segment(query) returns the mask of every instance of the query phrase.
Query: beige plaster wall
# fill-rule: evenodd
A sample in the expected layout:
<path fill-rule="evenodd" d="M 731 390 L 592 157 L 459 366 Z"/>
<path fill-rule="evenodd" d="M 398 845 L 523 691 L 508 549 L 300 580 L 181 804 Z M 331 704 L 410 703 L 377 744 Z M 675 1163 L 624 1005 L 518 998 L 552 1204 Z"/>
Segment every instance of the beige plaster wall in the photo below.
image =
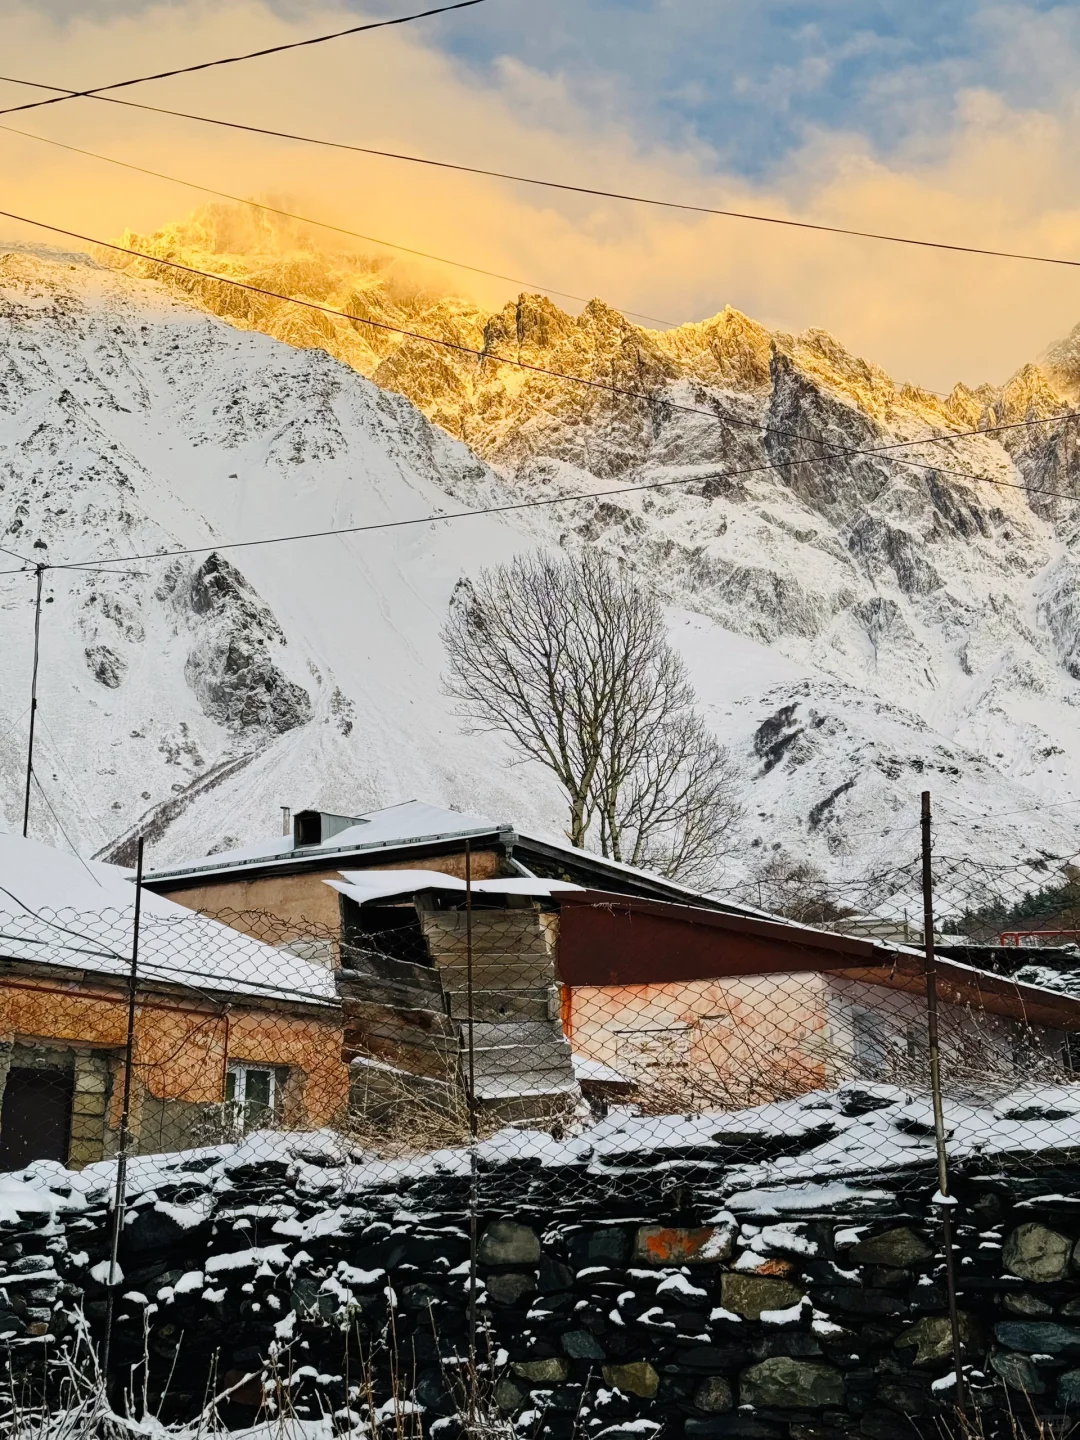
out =
<path fill-rule="evenodd" d="M 242 879 L 231 876 L 215 880 L 209 877 L 204 884 L 157 892 L 185 907 L 215 916 L 235 929 L 272 944 L 316 933 L 340 934 L 339 893 L 324 881 L 341 878 L 339 867 L 288 876 L 267 876 Z M 465 879 L 465 855 L 461 853 L 429 858 L 361 866 L 345 861 L 346 868 L 379 870 L 392 869 L 428 869 Z M 496 851 L 483 850 L 472 854 L 472 874 L 475 881 L 495 877 L 502 857 Z M 271 933 L 261 916 L 269 914 L 281 922 L 286 934 Z"/>

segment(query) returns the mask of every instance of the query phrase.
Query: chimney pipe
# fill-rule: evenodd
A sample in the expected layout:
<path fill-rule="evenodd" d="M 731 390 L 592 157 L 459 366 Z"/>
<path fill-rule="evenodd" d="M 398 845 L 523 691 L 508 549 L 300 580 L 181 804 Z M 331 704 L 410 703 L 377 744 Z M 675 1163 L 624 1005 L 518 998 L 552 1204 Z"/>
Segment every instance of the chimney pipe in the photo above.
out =
<path fill-rule="evenodd" d="M 280 806 L 282 817 L 282 835 L 287 837 L 291 835 L 292 830 L 291 811 L 290 806 Z"/>

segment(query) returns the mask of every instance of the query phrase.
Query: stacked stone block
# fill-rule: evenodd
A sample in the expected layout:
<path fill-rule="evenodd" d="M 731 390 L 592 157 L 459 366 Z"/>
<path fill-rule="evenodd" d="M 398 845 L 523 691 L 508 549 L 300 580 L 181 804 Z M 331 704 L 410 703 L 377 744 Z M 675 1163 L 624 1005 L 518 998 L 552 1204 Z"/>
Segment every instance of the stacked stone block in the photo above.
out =
<path fill-rule="evenodd" d="M 654 1187 L 615 1198 L 527 1161 L 483 1174 L 477 1240 L 478 1393 L 488 1410 L 529 1440 L 641 1440 L 655 1434 L 697 1440 L 907 1440 L 913 1429 L 931 1435 L 954 1406 L 952 1339 L 932 1173 L 911 1170 L 883 1185 L 879 1177 L 730 1191 L 722 1203 L 656 1167 Z M 119 1387 L 150 1350 L 150 1398 L 166 1420 L 183 1421 L 202 1410 L 211 1375 L 231 1393 L 222 1408 L 231 1424 L 249 1423 L 266 1407 L 280 1406 L 280 1376 L 289 1372 L 288 1404 L 302 1417 L 363 1412 L 369 1385 L 378 1403 L 417 1405 L 426 1434 L 452 1440 L 466 1397 L 470 1263 L 469 1176 L 460 1169 L 369 1183 L 299 1136 L 293 1153 L 270 1158 L 228 1149 L 174 1157 L 138 1178 L 123 1235 L 113 1341 L 114 1381 Z M 988 1434 L 1007 1431 L 1018 1413 L 1051 1422 L 1076 1410 L 1080 1387 L 1080 1169 L 1060 1166 L 1039 1173 L 968 1175 L 958 1179 L 957 1269 L 967 1404 Z M 48 1366 L 73 1340 L 82 1313 L 99 1337 L 105 1320 L 108 1193 L 54 1166 L 49 1204 L 0 1212 L 0 1330 L 14 1376 L 47 1381 Z"/>

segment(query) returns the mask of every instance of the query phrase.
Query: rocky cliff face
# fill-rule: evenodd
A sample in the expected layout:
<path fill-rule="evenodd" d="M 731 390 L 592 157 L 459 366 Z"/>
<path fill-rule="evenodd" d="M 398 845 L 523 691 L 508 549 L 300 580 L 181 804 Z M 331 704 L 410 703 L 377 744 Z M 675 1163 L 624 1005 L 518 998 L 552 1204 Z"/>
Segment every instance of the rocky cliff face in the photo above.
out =
<path fill-rule="evenodd" d="M 540 295 L 525 295 L 493 314 L 406 288 L 394 266 L 348 255 L 330 261 L 266 231 L 245 255 L 234 249 L 234 213 L 213 206 L 185 225 L 134 240 L 142 248 L 342 305 L 353 313 L 459 342 L 593 387 L 314 316 L 263 299 L 241 320 L 296 343 L 322 345 L 382 386 L 398 391 L 495 466 L 516 498 L 582 497 L 523 518 L 537 535 L 599 545 L 646 576 L 670 601 L 781 652 L 797 664 L 913 710 L 951 740 L 986 755 L 1051 799 L 1080 793 L 1080 750 L 1072 739 L 1078 675 L 1074 560 L 1080 475 L 1074 425 L 1050 422 L 1067 411 L 1080 369 L 1076 334 L 1001 387 L 956 388 L 947 399 L 901 385 L 820 330 L 796 336 L 771 332 L 734 310 L 662 333 L 641 328 L 596 299 L 574 318 Z M 159 278 L 221 314 L 247 302 L 206 283 L 156 270 Z M 1048 422 L 988 436 L 965 431 L 1035 420 Z"/>
<path fill-rule="evenodd" d="M 734 311 L 663 334 L 641 330 L 598 301 L 574 318 L 532 295 L 494 315 L 421 291 L 374 262 L 239 246 L 219 213 L 140 244 L 367 315 L 647 395 L 644 401 L 407 342 L 209 285 L 184 300 L 147 281 L 52 252 L 8 251 L 0 263 L 0 545 L 62 561 L 118 557 L 102 568 L 48 572 L 43 651 L 40 775 L 68 835 L 87 850 L 148 825 L 163 860 L 276 829 L 278 803 L 355 811 L 416 795 L 558 830 L 563 804 L 546 775 L 511 768 L 497 745 L 464 736 L 441 692 L 438 630 L 457 582 L 536 543 L 594 544 L 627 563 L 666 600 L 707 714 L 746 776 L 749 854 L 781 846 L 843 873 L 890 853 L 896 818 L 915 814 L 927 754 L 934 753 L 935 794 L 981 810 L 1013 813 L 1080 796 L 1073 504 L 1028 491 L 1076 484 L 1068 427 L 958 438 L 965 426 L 1063 408 L 1048 371 L 1031 366 L 1001 391 L 957 392 L 947 401 L 901 387 L 821 333 L 774 335 Z M 5 667 L 0 753 L 8 821 L 20 814 L 33 587 L 19 575 L 0 578 Z M 263 549 L 222 551 L 224 541 L 420 517 L 479 504 L 565 497 L 553 508 Z M 1018 854 L 1080 848 L 1068 809 L 1010 823 Z M 798 738 L 775 755 L 758 732 L 789 706 Z M 36 834 L 63 840 L 42 796 L 34 796 Z M 200 552 L 166 564 L 152 555 L 181 543 Z M 861 453 L 909 437 L 920 442 L 904 452 Z"/>
<path fill-rule="evenodd" d="M 46 572 L 36 762 L 41 788 L 32 793 L 31 830 L 37 837 L 95 852 L 136 826 L 177 855 L 276 831 L 278 804 L 352 808 L 434 792 L 465 805 L 476 776 L 488 775 L 487 803 L 499 814 L 513 811 L 499 752 L 462 738 L 439 691 L 438 625 L 470 551 L 447 532 L 405 531 L 390 541 L 340 540 L 225 554 L 218 542 L 432 513 L 447 503 L 447 489 L 492 483 L 489 472 L 399 397 L 381 392 L 318 350 L 294 350 L 259 335 L 246 336 L 151 287 L 76 257 L 11 250 L 0 257 L 0 545 L 31 559 L 92 565 Z M 33 576 L 0 574 L 0 809 L 13 826 L 21 817 L 33 620 Z M 521 544 L 520 535 L 493 524 L 475 531 L 476 542 L 505 558 Z M 530 818 L 554 820 L 558 802 L 540 777 Z M 194 554 L 158 561 L 155 552 L 194 546 Z M 17 569 L 17 560 L 4 554 L 0 569 Z"/>

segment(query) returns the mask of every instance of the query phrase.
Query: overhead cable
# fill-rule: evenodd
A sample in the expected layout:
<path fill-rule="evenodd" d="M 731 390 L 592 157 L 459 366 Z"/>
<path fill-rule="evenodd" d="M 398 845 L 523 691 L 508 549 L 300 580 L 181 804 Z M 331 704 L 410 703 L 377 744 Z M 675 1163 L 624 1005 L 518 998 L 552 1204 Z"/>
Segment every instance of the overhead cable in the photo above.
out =
<path fill-rule="evenodd" d="M 683 212 L 940 251 L 1051 265 L 1080 268 L 1080 259 L 1002 250 L 795 219 L 788 217 L 696 204 L 537 177 L 359 145 L 122 99 L 94 91 L 76 91 L 0 74 L 0 81 L 59 93 L 59 98 L 89 98 L 108 103 L 264 136 L 434 168 L 512 182 L 545 189 Z M 2 115 L 25 107 L 13 107 Z"/>
<path fill-rule="evenodd" d="M 485 0 L 456 0 L 452 3 L 420 12 L 379 21 L 369 22 L 297 41 L 287 42 L 247 52 L 123 80 L 106 85 L 83 90 L 67 90 L 48 99 L 30 102 L 0 110 L 0 115 L 9 114 L 57 104 L 73 98 L 95 98 L 105 92 L 243 62 L 301 48 L 311 47 L 341 38 L 375 30 L 396 26 L 485 3 Z M 39 87 L 34 88 L 58 89 L 62 87 Z"/>
<path fill-rule="evenodd" d="M 527 280 L 502 274 L 360 233 L 349 229 L 227 192 L 223 192 L 197 182 L 170 175 L 11 126 L 0 125 L 0 130 L 158 179 L 173 183 L 274 215 L 317 227 L 421 259 L 503 281 L 548 295 L 585 304 L 592 298 L 565 292 Z M 626 316 L 674 329 L 678 323 L 613 305 L 613 309 Z"/>

